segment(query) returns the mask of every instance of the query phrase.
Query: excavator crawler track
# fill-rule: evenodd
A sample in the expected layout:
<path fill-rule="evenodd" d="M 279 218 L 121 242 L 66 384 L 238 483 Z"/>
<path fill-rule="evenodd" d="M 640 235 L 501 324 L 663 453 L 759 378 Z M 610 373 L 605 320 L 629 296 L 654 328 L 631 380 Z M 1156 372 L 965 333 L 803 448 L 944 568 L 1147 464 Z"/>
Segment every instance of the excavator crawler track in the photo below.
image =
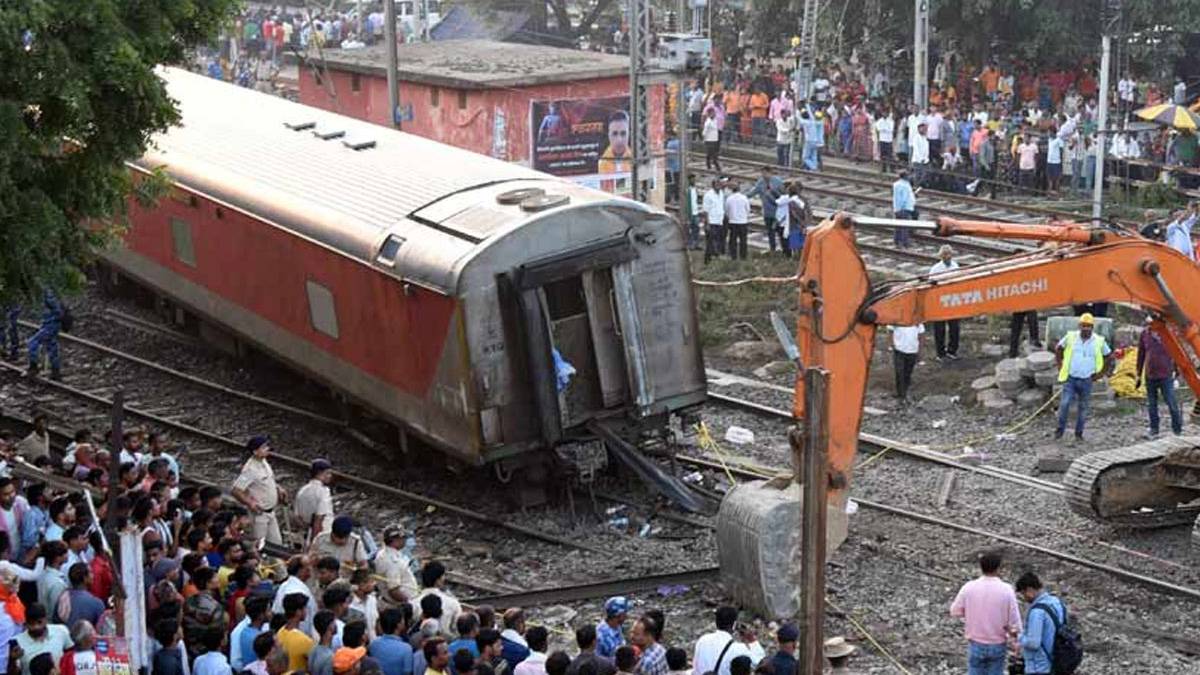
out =
<path fill-rule="evenodd" d="M 1200 515 L 1200 503 L 1187 503 L 1200 497 L 1196 492 L 1164 485 L 1157 476 L 1156 467 L 1165 456 L 1174 450 L 1200 445 L 1200 437 L 1167 437 L 1127 447 L 1086 454 L 1073 462 L 1064 478 L 1065 495 L 1072 510 L 1094 520 L 1135 528 L 1156 528 L 1194 523 Z M 1200 529 L 1193 532 L 1193 540 L 1200 538 Z"/>

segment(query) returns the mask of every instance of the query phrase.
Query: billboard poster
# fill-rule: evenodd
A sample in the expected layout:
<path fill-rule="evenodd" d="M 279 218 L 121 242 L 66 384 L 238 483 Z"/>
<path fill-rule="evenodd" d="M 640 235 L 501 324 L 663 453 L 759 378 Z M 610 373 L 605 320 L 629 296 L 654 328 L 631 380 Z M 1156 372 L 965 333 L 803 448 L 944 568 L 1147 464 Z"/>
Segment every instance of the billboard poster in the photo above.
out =
<path fill-rule="evenodd" d="M 602 98 L 537 101 L 531 103 L 531 143 L 533 168 L 616 194 L 627 196 L 631 194 L 632 142 L 628 110 L 629 98 L 624 96 Z"/>
<path fill-rule="evenodd" d="M 131 675 L 132 672 L 130 654 L 125 638 L 112 636 L 99 636 L 94 647 L 97 675 Z"/>

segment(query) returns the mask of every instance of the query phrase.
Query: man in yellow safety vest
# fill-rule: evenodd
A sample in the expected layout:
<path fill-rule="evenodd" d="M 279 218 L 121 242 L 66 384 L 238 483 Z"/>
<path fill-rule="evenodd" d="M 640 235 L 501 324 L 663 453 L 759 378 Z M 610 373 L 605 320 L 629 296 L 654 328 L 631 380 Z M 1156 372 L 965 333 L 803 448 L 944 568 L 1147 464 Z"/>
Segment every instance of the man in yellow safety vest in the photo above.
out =
<path fill-rule="evenodd" d="M 1063 438 L 1071 403 L 1077 401 L 1077 413 L 1075 429 L 1075 437 L 1077 441 L 1083 440 L 1083 434 L 1093 381 L 1104 378 L 1111 372 L 1113 365 L 1112 351 L 1102 336 L 1094 333 L 1094 318 L 1089 312 L 1079 316 L 1079 331 L 1069 331 L 1058 343 L 1056 349 L 1056 359 L 1060 370 L 1058 379 L 1062 386 L 1055 440 Z"/>

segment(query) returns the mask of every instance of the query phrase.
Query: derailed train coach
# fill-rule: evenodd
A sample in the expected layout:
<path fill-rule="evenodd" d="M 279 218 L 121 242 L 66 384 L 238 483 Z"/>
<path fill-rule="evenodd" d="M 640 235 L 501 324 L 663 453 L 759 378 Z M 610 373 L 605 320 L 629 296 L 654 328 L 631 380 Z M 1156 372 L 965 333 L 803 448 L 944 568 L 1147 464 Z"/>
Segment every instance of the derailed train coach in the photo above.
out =
<path fill-rule="evenodd" d="M 414 437 L 469 465 L 496 463 L 500 473 L 606 439 L 611 442 L 663 437 L 673 415 L 686 414 L 704 401 L 706 385 L 686 247 L 676 222 L 658 210 L 508 163 L 168 67 L 159 71 L 182 113 L 182 124 L 154 137 L 151 149 L 133 165 L 136 172 L 165 171 L 173 192 L 149 209 L 132 202 L 127 243 L 105 257 L 118 274 L 152 290 L 195 318 L 319 381 L 400 430 L 402 440 Z"/>

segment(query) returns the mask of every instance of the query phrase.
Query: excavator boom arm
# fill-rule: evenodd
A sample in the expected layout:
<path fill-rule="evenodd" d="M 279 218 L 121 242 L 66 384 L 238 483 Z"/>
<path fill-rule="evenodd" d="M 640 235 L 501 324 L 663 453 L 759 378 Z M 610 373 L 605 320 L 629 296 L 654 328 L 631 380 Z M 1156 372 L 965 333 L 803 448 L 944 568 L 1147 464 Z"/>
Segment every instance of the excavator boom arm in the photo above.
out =
<path fill-rule="evenodd" d="M 829 430 L 830 508 L 845 508 L 877 327 L 885 325 L 910 325 L 990 314 L 1003 314 L 1103 301 L 1136 305 L 1157 313 L 1160 326 L 1171 325 L 1166 347 L 1189 385 L 1200 397 L 1200 380 L 1183 346 L 1184 342 L 1200 355 L 1200 332 L 1193 320 L 1200 315 L 1200 294 L 1187 292 L 1177 296 L 1171 291 L 1200 288 L 1200 265 L 1168 247 L 1150 240 L 1073 225 L 1013 225 L 940 220 L 936 229 L 939 234 L 1058 241 L 1059 248 L 1044 248 L 966 268 L 874 287 L 855 243 L 853 221 L 842 213 L 809 232 L 801 258 L 797 340 L 803 365 L 824 368 L 832 374 L 829 389 Z M 803 418 L 803 378 L 797 378 L 794 414 Z"/>

